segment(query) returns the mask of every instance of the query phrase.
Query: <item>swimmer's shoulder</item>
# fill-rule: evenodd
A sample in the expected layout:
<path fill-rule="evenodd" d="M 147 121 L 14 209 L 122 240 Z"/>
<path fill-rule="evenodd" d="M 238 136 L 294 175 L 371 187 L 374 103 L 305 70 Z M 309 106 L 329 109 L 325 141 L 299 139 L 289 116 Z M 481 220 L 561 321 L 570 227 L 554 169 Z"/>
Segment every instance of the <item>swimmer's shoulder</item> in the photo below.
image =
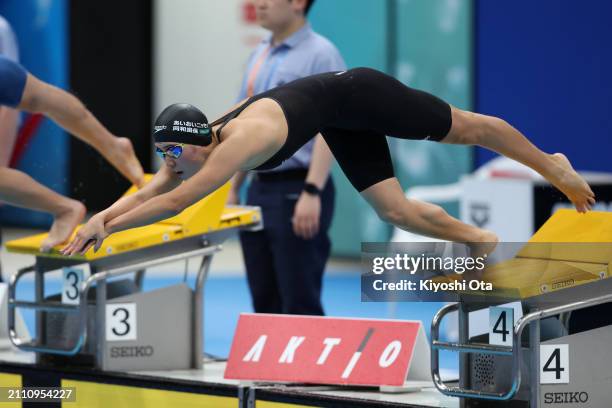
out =
<path fill-rule="evenodd" d="M 283 109 L 276 100 L 269 98 L 262 98 L 256 100 L 251 104 L 236 118 L 228 122 L 223 131 L 225 137 L 230 137 L 235 134 L 246 135 L 251 138 L 257 138 L 262 144 L 273 143 L 278 143 L 283 144 L 288 132 L 288 128 Z"/>
<path fill-rule="evenodd" d="M 228 148 L 232 151 L 240 150 L 241 154 L 246 154 L 245 160 L 241 166 L 241 170 L 249 170 L 255 168 L 268 159 L 282 147 L 286 138 L 286 132 L 283 132 L 279 125 L 263 118 L 259 118 L 255 116 L 237 118 L 228 123 L 227 130 L 223 131 L 224 136 L 220 146 L 222 148 Z"/>
<path fill-rule="evenodd" d="M 257 95 L 256 99 L 251 100 L 248 106 L 246 106 L 239 116 L 235 119 L 252 120 L 254 124 L 261 121 L 270 125 L 275 121 L 284 120 L 284 112 L 280 101 L 277 100 L 275 89 Z"/>

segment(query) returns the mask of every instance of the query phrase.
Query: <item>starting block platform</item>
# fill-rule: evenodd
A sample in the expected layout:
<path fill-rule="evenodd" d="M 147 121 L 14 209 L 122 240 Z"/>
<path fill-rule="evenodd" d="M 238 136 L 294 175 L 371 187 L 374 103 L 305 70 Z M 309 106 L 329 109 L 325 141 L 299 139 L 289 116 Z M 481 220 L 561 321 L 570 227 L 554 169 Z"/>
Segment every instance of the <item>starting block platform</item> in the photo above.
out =
<path fill-rule="evenodd" d="M 578 213 L 572 210 L 558 210 L 518 252 L 515 257 L 486 269 L 483 278 L 500 290 L 501 296 L 490 296 L 477 292 L 458 294 L 458 303 L 450 304 L 441 309 L 433 319 L 431 333 L 432 361 L 432 376 L 437 388 L 446 395 L 462 398 L 462 407 L 505 407 L 508 402 L 522 401 L 532 408 L 553 406 L 562 403 L 564 407 L 597 407 L 612 406 L 611 381 L 612 354 L 607 350 L 612 341 L 612 317 L 603 316 L 597 324 L 572 330 L 569 323 L 573 314 L 582 313 L 581 318 L 612 302 L 612 213 L 600 212 Z M 460 376 L 458 385 L 449 385 L 440 379 L 438 358 L 441 349 L 460 353 Z M 440 341 L 440 322 L 452 312 L 458 312 L 459 338 L 457 342 Z M 489 309 L 489 333 L 473 337 L 469 335 L 470 312 Z M 512 310 L 498 306 L 511 301 L 521 301 L 523 316 L 514 320 Z M 504 333 L 504 341 L 497 340 L 497 333 Z"/>
<path fill-rule="evenodd" d="M 10 341 L 21 350 L 34 352 L 39 363 L 48 361 L 56 364 L 85 365 L 104 370 L 167 369 L 201 368 L 203 329 L 203 288 L 213 256 L 229 236 L 239 230 L 261 228 L 261 215 L 258 207 L 225 207 L 229 186 L 228 184 L 176 216 L 149 226 L 122 231 L 108 237 L 97 253 L 91 249 L 83 256 L 64 257 L 59 252 L 59 246 L 48 253 L 41 253 L 39 249 L 46 233 L 9 242 L 5 245 L 9 251 L 34 255 L 36 264 L 20 270 L 11 277 L 8 294 L 8 332 Z M 181 283 L 150 291 L 143 291 L 142 284 L 147 268 L 177 261 L 186 261 L 194 257 L 202 258 L 193 289 L 188 285 L 186 275 Z M 21 335 L 16 328 L 16 312 L 19 308 L 35 310 L 35 334 L 30 340 Z M 16 287 L 23 278 L 33 274 L 35 301 L 16 299 Z M 63 275 L 62 293 L 47 294 L 45 290 L 45 273 L 60 270 Z M 125 194 L 135 192 L 134 187 Z M 178 337 L 170 333 L 182 333 Z"/>

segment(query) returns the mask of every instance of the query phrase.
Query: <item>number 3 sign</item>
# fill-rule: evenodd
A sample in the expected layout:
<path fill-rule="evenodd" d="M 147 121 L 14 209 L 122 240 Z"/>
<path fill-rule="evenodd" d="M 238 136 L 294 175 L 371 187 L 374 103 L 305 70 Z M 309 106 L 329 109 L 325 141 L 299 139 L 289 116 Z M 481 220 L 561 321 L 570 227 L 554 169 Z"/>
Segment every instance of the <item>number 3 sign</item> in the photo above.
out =
<path fill-rule="evenodd" d="M 90 269 L 89 264 L 81 264 L 70 267 L 62 268 L 63 281 L 63 285 L 61 301 L 64 304 L 78 304 L 80 301 L 80 294 L 84 282 L 90 275 Z"/>
<path fill-rule="evenodd" d="M 137 339 L 137 312 L 135 303 L 128 303 L 118 304 L 110 304 L 106 305 L 106 341 L 131 341 Z"/>

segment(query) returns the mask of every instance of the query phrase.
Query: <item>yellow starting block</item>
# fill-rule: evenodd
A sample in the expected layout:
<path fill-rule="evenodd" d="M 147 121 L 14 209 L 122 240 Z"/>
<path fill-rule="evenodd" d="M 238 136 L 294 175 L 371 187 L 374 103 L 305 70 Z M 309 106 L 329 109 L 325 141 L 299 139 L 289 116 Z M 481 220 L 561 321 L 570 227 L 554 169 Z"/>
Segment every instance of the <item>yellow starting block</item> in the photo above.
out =
<path fill-rule="evenodd" d="M 219 235 L 220 231 L 257 226 L 261 224 L 261 214 L 258 208 L 242 206 L 225 207 L 230 185 L 228 183 L 207 197 L 189 207 L 177 216 L 150 225 L 123 231 L 113 234 L 106 239 L 99 251 L 94 254 L 93 247 L 83 256 L 73 256 L 77 259 L 93 260 L 181 240 L 190 237 L 211 234 Z M 66 258 L 58 252 L 63 245 L 57 246 L 48 253 L 40 253 L 40 246 L 48 234 L 44 233 L 12 241 L 6 243 L 7 251 L 49 257 L 57 257 Z M 131 187 L 124 195 L 128 195 L 136 192 L 136 187 Z M 147 181 L 152 177 L 148 174 Z"/>
<path fill-rule="evenodd" d="M 9 338 L 14 345 L 23 350 L 36 352 L 37 360 L 64 365 L 83 364 L 106 370 L 155 370 L 202 368 L 203 318 L 203 286 L 214 254 L 221 249 L 220 243 L 238 230 L 254 230 L 262 227 L 261 213 L 258 207 L 225 206 L 230 186 L 226 184 L 209 196 L 188 208 L 179 215 L 151 225 L 124 231 L 109 236 L 96 254 L 91 248 L 84 256 L 65 257 L 58 253 L 59 245 L 49 253 L 41 253 L 38 248 L 47 235 L 43 234 L 12 241 L 5 244 L 9 251 L 35 255 L 37 263 L 12 275 L 9 287 Z M 202 259 L 193 287 L 188 284 L 186 271 L 182 283 L 145 292 L 141 289 L 146 268 L 177 261 L 186 261 L 194 256 Z M 27 342 L 15 329 L 15 311 L 18 307 L 36 310 L 36 335 Z M 35 282 L 35 301 L 16 300 L 16 287 L 22 277 L 34 272 Z M 45 294 L 45 272 L 62 270 L 63 278 L 62 292 L 51 295 Z M 133 272 L 133 278 L 124 279 Z M 126 194 L 135 192 L 133 187 Z"/>
<path fill-rule="evenodd" d="M 563 209 L 556 212 L 532 237 L 528 242 L 521 247 L 514 258 L 486 267 L 482 280 L 492 284 L 494 289 L 492 293 L 478 292 L 478 295 L 504 298 L 524 301 L 533 297 L 605 279 L 612 275 L 612 213 L 593 211 L 582 215 L 574 210 Z M 435 280 L 461 280 L 465 278 L 461 275 L 454 275 L 447 277 L 440 277 Z"/>

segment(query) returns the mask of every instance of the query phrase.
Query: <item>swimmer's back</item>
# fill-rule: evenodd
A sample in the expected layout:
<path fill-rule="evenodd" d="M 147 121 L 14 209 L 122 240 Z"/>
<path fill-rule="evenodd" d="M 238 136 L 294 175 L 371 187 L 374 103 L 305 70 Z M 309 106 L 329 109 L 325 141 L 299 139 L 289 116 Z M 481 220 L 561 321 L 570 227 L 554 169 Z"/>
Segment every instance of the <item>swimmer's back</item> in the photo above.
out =
<path fill-rule="evenodd" d="M 447 134 L 451 124 L 450 106 L 445 102 L 427 93 L 407 87 L 396 79 L 381 72 L 368 68 L 356 68 L 345 71 L 325 73 L 299 79 L 262 93 L 250 99 L 237 109 L 215 122 L 226 123 L 236 117 L 250 105 L 264 98 L 273 99 L 281 106 L 288 126 L 287 138 L 281 149 L 268 160 L 257 168 L 258 170 L 274 168 L 290 157 L 303 145 L 320 132 L 325 136 L 335 130 L 341 130 L 348 135 L 342 139 L 341 144 L 349 147 L 354 144 L 363 144 L 366 151 L 370 139 L 358 135 L 363 132 L 369 132 L 409 139 L 423 139 L 440 140 Z M 337 150 L 343 146 L 335 146 Z"/>

